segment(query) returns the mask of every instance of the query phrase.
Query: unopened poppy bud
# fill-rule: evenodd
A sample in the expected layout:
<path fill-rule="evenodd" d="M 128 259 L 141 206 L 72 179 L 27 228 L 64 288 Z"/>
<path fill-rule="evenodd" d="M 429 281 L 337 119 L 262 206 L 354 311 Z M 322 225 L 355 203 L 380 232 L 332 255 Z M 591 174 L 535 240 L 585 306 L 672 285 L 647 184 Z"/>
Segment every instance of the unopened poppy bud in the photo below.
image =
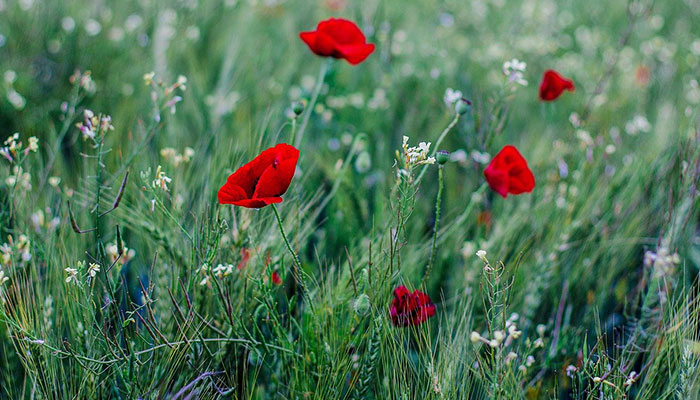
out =
<path fill-rule="evenodd" d="M 455 110 L 457 114 L 462 115 L 463 115 L 468 112 L 471 106 L 471 101 L 468 100 L 464 98 L 460 98 L 455 104 Z"/>
<path fill-rule="evenodd" d="M 358 296 L 355 300 L 354 305 L 354 311 L 358 316 L 362 317 L 368 314 L 371 308 L 369 296 L 363 293 Z"/>
<path fill-rule="evenodd" d="M 444 165 L 449 159 L 449 152 L 448 152 L 444 150 L 439 150 L 436 155 L 436 159 L 439 165 Z"/>
<path fill-rule="evenodd" d="M 301 115 L 304 110 L 304 104 L 300 101 L 294 101 L 291 106 L 292 110 L 296 116 L 297 116 Z"/>

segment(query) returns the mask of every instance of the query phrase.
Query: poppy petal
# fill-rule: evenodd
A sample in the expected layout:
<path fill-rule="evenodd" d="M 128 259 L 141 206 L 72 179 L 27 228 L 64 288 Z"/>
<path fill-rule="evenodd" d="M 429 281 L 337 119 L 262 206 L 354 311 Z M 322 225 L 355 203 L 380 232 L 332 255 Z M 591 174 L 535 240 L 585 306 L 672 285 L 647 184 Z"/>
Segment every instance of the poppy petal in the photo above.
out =
<path fill-rule="evenodd" d="M 373 52 L 375 48 L 375 44 L 364 44 L 362 45 L 344 45 L 338 46 L 339 51 L 348 62 L 353 65 L 356 65 L 362 62 Z"/>
<path fill-rule="evenodd" d="M 240 200 L 230 203 L 237 206 L 241 206 L 247 208 L 261 208 L 274 203 L 281 203 L 283 199 L 280 197 L 266 197 L 268 198 L 245 199 Z"/>
<path fill-rule="evenodd" d="M 237 185 L 231 182 L 227 182 L 220 188 L 217 195 L 218 199 L 221 204 L 231 204 L 236 201 L 244 199 L 248 197 L 244 189 Z"/>

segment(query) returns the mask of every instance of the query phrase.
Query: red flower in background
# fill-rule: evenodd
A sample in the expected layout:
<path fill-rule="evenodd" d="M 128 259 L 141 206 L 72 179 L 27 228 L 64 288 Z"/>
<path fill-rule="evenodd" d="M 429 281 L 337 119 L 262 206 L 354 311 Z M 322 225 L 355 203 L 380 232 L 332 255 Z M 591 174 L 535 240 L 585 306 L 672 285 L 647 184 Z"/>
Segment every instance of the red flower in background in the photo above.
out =
<path fill-rule="evenodd" d="M 319 22 L 315 31 L 301 32 L 299 35 L 302 41 L 306 43 L 312 52 L 320 56 L 344 59 L 352 65 L 358 64 L 365 60 L 375 49 L 375 44 L 367 43 L 365 36 L 356 24 L 348 20 L 337 18 L 331 18 L 327 20 Z"/>
<path fill-rule="evenodd" d="M 435 314 L 435 306 L 430 299 L 428 295 L 417 290 L 411 293 L 405 286 L 401 285 L 394 290 L 394 296 L 390 308 L 390 314 L 392 322 L 395 326 L 404 327 L 411 325 L 416 326 L 420 324 Z"/>
<path fill-rule="evenodd" d="M 253 160 L 241 167 L 228 177 L 227 182 L 218 190 L 218 199 L 221 204 L 230 204 L 250 208 L 260 208 L 270 204 L 283 202 L 281 195 L 285 193 L 293 177 L 300 152 L 295 147 L 285 144 L 279 144 L 264 151 Z"/>
<path fill-rule="evenodd" d="M 513 146 L 508 146 L 504 147 L 491 161 L 484 171 L 484 175 L 491 188 L 504 198 L 507 197 L 508 193 L 516 195 L 526 192 L 531 192 L 535 186 L 535 179 L 525 160 L 518 150 Z"/>
<path fill-rule="evenodd" d="M 564 77 L 554 70 L 549 69 L 545 71 L 539 89 L 539 98 L 544 101 L 552 101 L 559 97 L 565 90 L 573 92 L 575 88 L 573 81 Z"/>
<path fill-rule="evenodd" d="M 277 285 L 281 285 L 282 284 L 282 280 L 278 272 L 274 271 L 271 276 L 271 281 L 272 279 L 273 284 Z"/>
<path fill-rule="evenodd" d="M 250 249 L 245 248 L 241 248 L 240 251 L 241 260 L 237 266 L 237 269 L 240 270 L 244 269 L 248 264 L 250 259 L 250 255 L 251 253 Z"/>

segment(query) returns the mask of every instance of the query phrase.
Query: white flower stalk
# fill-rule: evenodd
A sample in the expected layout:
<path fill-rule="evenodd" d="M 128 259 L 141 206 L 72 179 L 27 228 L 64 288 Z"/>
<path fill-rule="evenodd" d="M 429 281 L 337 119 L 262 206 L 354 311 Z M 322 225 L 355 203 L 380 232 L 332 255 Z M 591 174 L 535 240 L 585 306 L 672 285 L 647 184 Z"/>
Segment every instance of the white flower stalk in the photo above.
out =
<path fill-rule="evenodd" d="M 100 266 L 98 264 L 94 263 L 90 263 L 88 269 L 88 274 L 90 278 L 95 278 L 95 277 L 100 270 Z"/>
<path fill-rule="evenodd" d="M 159 165 L 157 168 L 155 176 L 157 177 L 152 181 L 152 188 L 159 188 L 165 191 L 169 191 L 168 185 L 172 180 L 171 178 L 167 177 L 164 171 L 162 171 L 162 167 Z"/>
<path fill-rule="evenodd" d="M 506 76 L 508 83 L 513 83 L 517 85 L 526 86 L 528 85 L 528 81 L 524 79 L 524 73 L 526 69 L 527 64 L 524 62 L 514 58 L 513 60 L 507 61 L 503 64 L 503 74 Z"/>
<path fill-rule="evenodd" d="M 77 273 L 78 275 L 78 270 L 74 268 L 67 267 L 66 269 L 65 267 L 65 272 L 68 274 L 64 281 L 67 283 L 73 283 L 77 284 L 79 283 Z"/>

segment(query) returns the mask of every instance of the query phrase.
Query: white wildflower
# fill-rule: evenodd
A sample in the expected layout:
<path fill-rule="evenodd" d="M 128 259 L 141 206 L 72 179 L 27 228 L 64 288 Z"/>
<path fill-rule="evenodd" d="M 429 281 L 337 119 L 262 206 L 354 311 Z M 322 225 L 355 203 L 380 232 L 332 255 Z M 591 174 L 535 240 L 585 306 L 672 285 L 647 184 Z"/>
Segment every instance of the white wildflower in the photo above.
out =
<path fill-rule="evenodd" d="M 37 138 L 34 136 L 33 136 L 28 139 L 29 145 L 28 143 L 28 147 L 29 151 L 36 152 L 38 149 L 38 138 Z"/>
<path fill-rule="evenodd" d="M 94 278 L 99 271 L 100 271 L 100 267 L 98 264 L 94 263 L 90 263 L 88 269 L 88 276 L 89 274 L 90 278 Z"/>
<path fill-rule="evenodd" d="M 451 108 L 457 101 L 463 97 L 463 93 L 461 91 L 452 89 L 453 88 L 447 88 L 444 94 L 443 99 L 445 103 L 448 108 Z"/>
<path fill-rule="evenodd" d="M 513 60 L 507 61 L 503 64 L 503 72 L 506 77 L 508 82 L 523 86 L 527 86 L 528 84 L 527 80 L 524 79 L 524 73 L 526 69 L 526 63 L 514 58 Z"/>
<path fill-rule="evenodd" d="M 78 284 L 78 275 L 77 277 L 78 270 L 74 268 L 67 267 L 66 269 L 65 267 L 65 271 L 68 275 L 65 280 L 66 283 L 73 283 Z"/>
<path fill-rule="evenodd" d="M 159 165 L 157 168 L 155 176 L 156 176 L 152 183 L 153 188 L 160 188 L 165 191 L 169 190 L 167 185 L 172 181 L 172 179 L 166 176 L 165 172 L 161 170 L 163 168 Z"/>

